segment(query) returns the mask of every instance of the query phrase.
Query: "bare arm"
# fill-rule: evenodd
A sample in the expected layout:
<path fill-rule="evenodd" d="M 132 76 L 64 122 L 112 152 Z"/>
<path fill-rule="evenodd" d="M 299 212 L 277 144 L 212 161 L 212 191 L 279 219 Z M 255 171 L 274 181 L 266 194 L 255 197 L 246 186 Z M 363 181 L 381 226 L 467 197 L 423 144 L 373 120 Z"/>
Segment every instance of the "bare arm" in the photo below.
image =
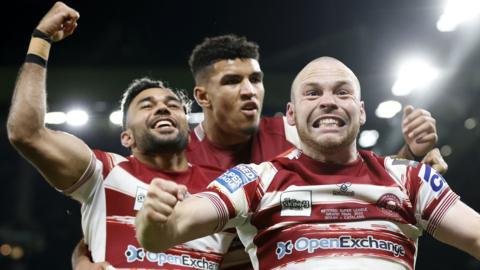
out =
<path fill-rule="evenodd" d="M 182 188 L 174 182 L 158 179 L 154 179 L 150 185 L 143 208 L 138 212 L 136 220 L 136 236 L 140 244 L 148 250 L 154 252 L 158 252 L 188 241 L 215 233 L 218 222 L 218 215 L 212 203 L 207 199 L 194 196 L 191 196 L 183 201 Z"/>
<path fill-rule="evenodd" d="M 46 67 L 36 63 L 26 62 L 20 70 L 15 87 L 7 123 L 8 136 L 10 141 L 19 152 L 34 165 L 51 184 L 57 188 L 62 189 L 70 187 L 83 174 L 91 159 L 91 153 L 87 146 L 79 139 L 69 134 L 48 129 L 43 122 L 46 112 Z M 76 26 L 76 21 L 79 17 L 79 13 L 58 1 L 38 24 L 37 29 L 49 37 L 54 41 L 58 41 L 73 33 Z M 51 45 L 45 40 L 38 38 L 31 38 L 28 54 L 47 60 Z"/>
<path fill-rule="evenodd" d="M 480 260 L 480 215 L 468 206 L 459 200 L 448 210 L 436 231 L 434 237 L 440 241 L 455 247 L 466 252 Z"/>

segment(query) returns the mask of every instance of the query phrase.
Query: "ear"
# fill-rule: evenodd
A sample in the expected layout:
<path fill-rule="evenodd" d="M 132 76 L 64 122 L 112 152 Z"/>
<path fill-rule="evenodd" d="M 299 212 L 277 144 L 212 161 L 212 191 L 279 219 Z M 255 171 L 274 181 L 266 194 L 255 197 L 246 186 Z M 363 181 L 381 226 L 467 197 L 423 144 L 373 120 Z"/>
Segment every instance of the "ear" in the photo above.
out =
<path fill-rule="evenodd" d="M 287 123 L 292 126 L 294 126 L 296 125 L 295 118 L 295 110 L 294 106 L 292 102 L 288 102 L 287 105 L 286 118 L 287 116 Z"/>
<path fill-rule="evenodd" d="M 208 94 L 205 87 L 203 86 L 195 86 L 194 91 L 194 97 L 197 103 L 203 108 L 207 108 L 211 106 L 211 102 L 210 102 Z"/>
<path fill-rule="evenodd" d="M 362 101 L 360 101 L 360 125 L 363 126 L 366 122 L 366 113 L 364 107 L 364 102 Z"/>
<path fill-rule="evenodd" d="M 125 130 L 127 131 L 122 131 L 121 136 L 121 142 L 123 146 L 127 148 L 131 148 L 134 145 L 135 141 L 133 135 L 132 135 L 130 130 Z"/>

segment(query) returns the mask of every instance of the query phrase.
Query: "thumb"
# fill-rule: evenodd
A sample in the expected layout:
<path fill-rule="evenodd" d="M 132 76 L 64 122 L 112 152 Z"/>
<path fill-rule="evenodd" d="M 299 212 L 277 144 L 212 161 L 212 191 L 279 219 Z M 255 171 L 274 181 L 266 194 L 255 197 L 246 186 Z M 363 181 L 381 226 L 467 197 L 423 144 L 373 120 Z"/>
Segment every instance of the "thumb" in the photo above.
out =
<path fill-rule="evenodd" d="M 183 200 L 186 196 L 186 195 L 188 192 L 188 190 L 186 186 L 184 185 L 178 185 L 177 195 L 177 199 L 179 200 Z"/>
<path fill-rule="evenodd" d="M 408 116 L 409 115 L 413 112 L 414 108 L 413 106 L 409 105 L 408 105 L 404 107 L 403 114 L 403 118 L 404 122 L 405 120 Z"/>

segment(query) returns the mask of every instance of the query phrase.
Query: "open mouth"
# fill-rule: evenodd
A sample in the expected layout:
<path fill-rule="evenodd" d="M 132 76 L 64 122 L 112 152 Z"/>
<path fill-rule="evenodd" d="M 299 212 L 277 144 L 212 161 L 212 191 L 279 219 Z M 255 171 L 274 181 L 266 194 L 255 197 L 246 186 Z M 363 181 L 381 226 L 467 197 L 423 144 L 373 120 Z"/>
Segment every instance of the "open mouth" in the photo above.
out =
<path fill-rule="evenodd" d="M 342 120 L 338 118 L 328 117 L 324 117 L 326 118 L 319 118 L 314 121 L 312 126 L 315 128 L 328 128 L 343 127 L 345 124 L 346 123 Z"/>
<path fill-rule="evenodd" d="M 258 105 L 254 102 L 247 102 L 242 106 L 240 110 L 245 114 L 248 115 L 253 115 L 257 114 L 258 110 Z"/>
<path fill-rule="evenodd" d="M 175 128 L 176 126 L 175 122 L 171 119 L 165 118 L 161 118 L 163 119 L 158 119 L 154 121 L 153 122 L 151 126 L 152 129 L 158 129 L 171 128 Z"/>

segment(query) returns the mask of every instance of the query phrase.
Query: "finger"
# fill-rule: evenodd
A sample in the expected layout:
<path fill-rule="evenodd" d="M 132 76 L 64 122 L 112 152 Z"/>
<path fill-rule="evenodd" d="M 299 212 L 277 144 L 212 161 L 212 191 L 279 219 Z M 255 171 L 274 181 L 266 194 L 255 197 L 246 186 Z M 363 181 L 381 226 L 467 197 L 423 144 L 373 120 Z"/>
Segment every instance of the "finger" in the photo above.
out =
<path fill-rule="evenodd" d="M 419 118 L 425 118 L 423 117 L 430 118 L 431 118 L 431 116 L 430 112 L 427 111 L 422 109 L 415 109 L 407 115 L 404 119 L 403 123 L 404 125 L 408 125 L 411 122 Z"/>
<path fill-rule="evenodd" d="M 426 135 L 436 134 L 436 125 L 430 122 L 426 122 L 417 126 L 412 130 L 409 132 L 408 133 L 408 137 L 413 139 L 417 140 L 421 137 L 425 136 Z"/>
<path fill-rule="evenodd" d="M 414 108 L 413 106 L 409 105 L 408 105 L 404 107 L 403 114 L 403 119 L 405 120 L 407 116 L 411 114 L 413 112 Z"/>
<path fill-rule="evenodd" d="M 421 116 L 411 121 L 407 124 L 404 127 L 403 131 L 409 138 L 413 138 L 417 133 L 417 135 L 422 132 L 426 129 L 431 128 L 435 128 L 435 121 L 433 118 L 429 117 Z M 420 128 L 420 130 L 417 129 Z"/>
<path fill-rule="evenodd" d="M 446 162 L 442 162 L 438 164 L 433 164 L 432 167 L 434 169 L 438 172 L 443 175 L 447 172 L 448 168 L 448 166 Z"/>
<path fill-rule="evenodd" d="M 432 146 L 437 143 L 438 139 L 438 135 L 435 133 L 431 133 L 429 134 L 419 135 L 417 139 L 415 139 L 415 142 L 419 144 L 426 143 L 432 143 Z"/>
<path fill-rule="evenodd" d="M 152 181 L 153 184 L 158 187 L 164 191 L 174 195 L 176 196 L 178 192 L 179 186 L 179 185 L 172 181 L 157 178 Z M 157 180 L 158 179 L 158 182 Z"/>
<path fill-rule="evenodd" d="M 177 202 L 176 194 L 172 194 L 165 191 L 156 186 L 152 186 L 148 189 L 147 194 L 147 200 L 157 201 L 162 203 L 173 207 Z"/>
<path fill-rule="evenodd" d="M 157 223 L 165 223 L 168 219 L 169 218 L 161 213 L 149 210 L 145 210 L 145 217 L 147 221 L 151 221 Z"/>
<path fill-rule="evenodd" d="M 187 187 L 184 185 L 178 185 L 178 188 L 177 199 L 182 201 L 185 198 L 188 191 Z"/>

